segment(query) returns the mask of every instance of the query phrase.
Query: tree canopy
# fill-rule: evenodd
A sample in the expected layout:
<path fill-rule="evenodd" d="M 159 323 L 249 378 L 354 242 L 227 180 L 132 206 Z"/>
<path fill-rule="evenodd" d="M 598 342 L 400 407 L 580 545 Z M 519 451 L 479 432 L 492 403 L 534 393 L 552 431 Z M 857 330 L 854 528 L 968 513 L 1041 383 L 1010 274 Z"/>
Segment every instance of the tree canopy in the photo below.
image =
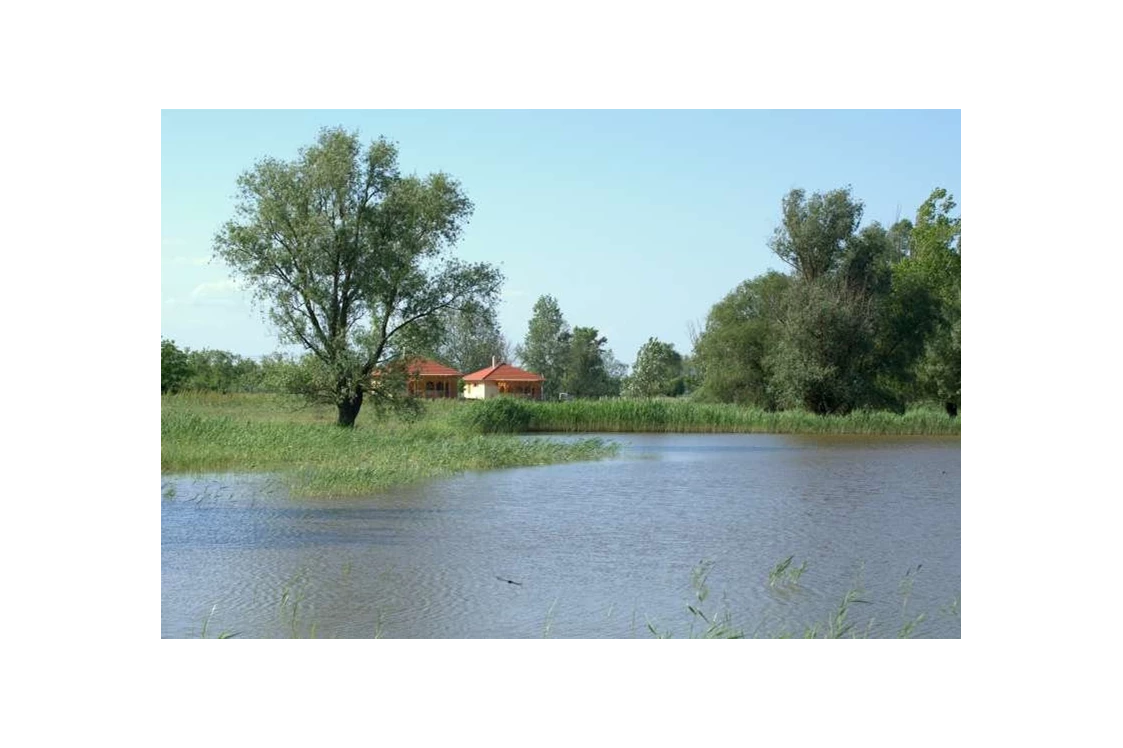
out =
<path fill-rule="evenodd" d="M 683 358 L 675 349 L 672 344 L 663 342 L 652 337 L 639 349 L 634 366 L 624 388 L 624 394 L 634 397 L 674 396 L 683 394 L 685 388 Z"/>
<path fill-rule="evenodd" d="M 382 137 L 363 147 L 358 134 L 328 127 L 290 162 L 265 157 L 238 178 L 236 212 L 215 236 L 214 253 L 251 287 L 285 342 L 300 344 L 311 353 L 304 394 L 337 405 L 339 425 L 353 426 L 366 394 L 378 405 L 399 406 L 405 400 L 394 380 L 405 355 L 432 346 L 440 334 L 442 313 L 471 304 L 488 308 L 496 302 L 503 276 L 488 263 L 463 263 L 450 254 L 474 208 L 457 181 L 443 172 L 421 177 L 399 174 L 397 147 Z"/>
<path fill-rule="evenodd" d="M 431 357 L 464 373 L 470 373 L 491 365 L 492 358 L 505 362 L 510 356 L 510 345 L 500 330 L 494 309 L 471 304 L 456 309 L 452 309 L 440 315 L 441 333 L 439 341 L 426 353 Z"/>
<path fill-rule="evenodd" d="M 178 348 L 173 340 L 167 339 L 161 339 L 161 381 L 162 393 L 167 394 L 179 391 L 191 375 L 192 371 L 188 358 L 188 353 Z"/>
<path fill-rule="evenodd" d="M 562 390 L 562 378 L 566 369 L 568 355 L 570 330 L 556 299 L 545 294 L 536 301 L 523 344 L 516 347 L 516 355 L 524 366 L 544 377 L 543 394 L 547 399 L 554 399 Z"/>
<path fill-rule="evenodd" d="M 779 258 L 791 267 L 802 280 L 814 281 L 834 270 L 842 255 L 846 243 L 856 231 L 863 213 L 863 204 L 853 199 L 849 187 L 823 193 L 815 193 L 809 199 L 803 189 L 793 189 L 782 200 L 782 220 L 769 246 Z"/>
<path fill-rule="evenodd" d="M 769 246 L 793 270 L 790 275 L 770 272 L 742 283 L 710 310 L 705 327 L 696 340 L 692 363 L 702 381 L 699 398 L 751 404 L 766 408 L 804 408 L 819 413 L 843 413 L 859 407 L 900 409 L 913 402 L 938 402 L 952 415 L 958 413 L 960 392 L 960 218 L 952 216 L 955 200 L 940 187 L 917 209 L 915 221 L 898 220 L 887 230 L 876 222 L 858 229 L 864 207 L 847 188 L 809 196 L 802 189 L 792 190 L 782 201 L 782 219 Z"/>
<path fill-rule="evenodd" d="M 620 391 L 619 377 L 613 375 L 611 368 L 615 360 L 610 351 L 606 348 L 607 338 L 599 335 L 597 328 L 579 326 L 574 328 L 568 339 L 568 350 L 565 370 L 562 383 L 565 392 L 575 397 L 600 397 L 618 395 Z"/>
<path fill-rule="evenodd" d="M 787 293 L 792 281 L 790 276 L 772 271 L 740 284 L 723 299 L 712 307 L 703 330 L 695 342 L 694 362 L 701 380 L 700 399 L 755 405 L 770 408 L 776 407 L 775 396 L 770 386 L 771 380 L 768 358 L 778 336 Z"/>

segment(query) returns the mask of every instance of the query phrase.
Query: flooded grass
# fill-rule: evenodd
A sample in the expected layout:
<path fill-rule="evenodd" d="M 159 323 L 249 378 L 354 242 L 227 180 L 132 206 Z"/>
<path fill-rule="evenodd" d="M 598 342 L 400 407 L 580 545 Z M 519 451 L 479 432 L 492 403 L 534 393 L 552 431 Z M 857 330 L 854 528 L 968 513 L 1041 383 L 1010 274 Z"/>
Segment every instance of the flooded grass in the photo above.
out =
<path fill-rule="evenodd" d="M 838 601 L 822 619 L 798 626 L 768 630 L 763 622 L 750 630 L 743 627 L 727 607 L 716 608 L 708 604 L 711 592 L 709 578 L 715 563 L 704 559 L 691 572 L 692 599 L 685 606 L 687 621 L 684 629 L 665 627 L 645 617 L 645 628 L 649 635 L 658 639 L 686 638 L 695 639 L 821 639 L 844 639 L 912 638 L 923 633 L 921 626 L 928 618 L 927 614 L 911 614 L 906 610 L 919 566 L 908 571 L 900 586 L 902 601 L 899 621 L 885 620 L 862 616 L 858 606 L 871 605 L 860 583 L 856 581 L 838 597 Z M 317 638 L 318 628 L 307 603 L 306 581 L 297 576 L 283 585 L 277 610 L 277 628 L 281 638 Z M 778 575 L 790 592 L 800 586 L 800 577 L 808 566 L 805 560 L 795 574 L 789 573 L 793 557 L 789 556 L 768 573 L 768 588 L 776 587 Z M 546 612 L 541 637 L 551 638 L 558 601 L 556 597 Z M 948 607 L 937 612 L 942 616 L 961 617 L 958 596 Z M 381 611 L 372 628 L 372 638 L 383 637 L 383 620 Z M 208 627 L 217 607 L 215 603 L 203 623 L 200 638 L 208 638 Z M 216 636 L 220 639 L 238 637 L 240 632 L 223 631 Z M 637 634 L 635 619 L 637 611 L 633 609 L 632 638 Z"/>
<path fill-rule="evenodd" d="M 353 430 L 334 427 L 335 413 L 329 406 L 308 406 L 298 398 L 279 395 L 202 393 L 163 396 L 161 409 L 162 473 L 238 472 L 278 472 L 293 491 L 306 496 L 356 495 L 468 471 L 599 459 L 613 454 L 617 447 L 598 438 L 562 444 L 516 435 L 537 432 L 608 432 L 959 435 L 961 421 L 936 410 L 916 410 L 903 414 L 861 411 L 844 416 L 820 416 L 798 411 L 771 412 L 732 405 L 694 403 L 678 399 L 541 402 L 507 399 L 479 402 L 435 401 L 427 403 L 420 419 L 381 418 L 364 409 Z"/>
<path fill-rule="evenodd" d="M 467 432 L 453 418 L 456 403 L 430 404 L 422 418 L 413 421 L 394 418 L 379 420 L 364 412 L 353 429 L 337 428 L 330 408 L 306 407 L 297 399 L 273 395 L 164 395 L 161 412 L 161 471 L 165 473 L 240 472 L 278 472 L 294 493 L 307 496 L 362 495 L 392 486 L 449 476 L 466 471 L 599 459 L 615 453 L 617 446 L 596 438 L 567 443 L 510 435 L 484 435 Z"/>
<path fill-rule="evenodd" d="M 858 606 L 871 605 L 860 582 L 856 580 L 838 599 L 838 603 L 824 619 L 805 624 L 794 629 L 786 627 L 768 632 L 761 623 L 751 632 L 736 623 L 729 609 L 707 610 L 705 604 L 709 594 L 708 577 L 714 562 L 703 561 L 694 569 L 692 583 L 695 601 L 685 606 L 691 620 L 684 634 L 685 638 L 711 638 L 730 639 L 753 638 L 786 639 L 790 638 L 831 639 L 912 638 L 922 632 L 920 627 L 929 617 L 927 613 L 913 614 L 908 613 L 908 603 L 919 566 L 908 571 L 900 586 L 902 601 L 899 621 L 885 620 L 861 616 Z M 807 568 L 806 560 L 793 571 L 791 564 L 794 557 L 789 556 L 769 572 L 768 586 L 773 589 L 781 579 L 789 591 L 800 586 L 799 579 Z M 660 628 L 649 620 L 647 627 L 652 636 L 659 638 L 674 638 L 675 630 Z M 960 617 L 959 597 L 951 605 L 938 612 L 943 616 Z"/>

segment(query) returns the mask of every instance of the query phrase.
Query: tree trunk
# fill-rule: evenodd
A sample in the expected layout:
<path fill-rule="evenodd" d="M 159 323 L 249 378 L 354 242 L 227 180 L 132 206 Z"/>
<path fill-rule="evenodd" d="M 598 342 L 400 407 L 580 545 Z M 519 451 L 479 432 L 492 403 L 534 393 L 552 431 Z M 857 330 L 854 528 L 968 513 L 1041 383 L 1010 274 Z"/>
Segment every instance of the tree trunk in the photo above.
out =
<path fill-rule="evenodd" d="M 956 403 L 952 402 L 945 402 L 945 408 L 947 413 L 949 417 L 955 417 L 958 411 L 958 407 Z"/>
<path fill-rule="evenodd" d="M 363 395 L 362 390 L 351 393 L 348 399 L 338 402 L 337 405 L 338 412 L 337 425 L 341 427 L 353 427 L 362 405 Z"/>

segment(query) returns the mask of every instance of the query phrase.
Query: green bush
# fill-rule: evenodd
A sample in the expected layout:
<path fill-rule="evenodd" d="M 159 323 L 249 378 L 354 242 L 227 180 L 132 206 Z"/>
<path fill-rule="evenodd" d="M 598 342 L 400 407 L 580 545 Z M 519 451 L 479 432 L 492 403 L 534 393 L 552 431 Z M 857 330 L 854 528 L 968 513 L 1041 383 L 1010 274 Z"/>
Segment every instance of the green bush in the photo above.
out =
<path fill-rule="evenodd" d="M 478 433 L 523 433 L 530 429 L 534 411 L 529 402 L 517 398 L 501 397 L 494 399 L 466 403 L 457 415 L 458 422 L 465 429 Z"/>

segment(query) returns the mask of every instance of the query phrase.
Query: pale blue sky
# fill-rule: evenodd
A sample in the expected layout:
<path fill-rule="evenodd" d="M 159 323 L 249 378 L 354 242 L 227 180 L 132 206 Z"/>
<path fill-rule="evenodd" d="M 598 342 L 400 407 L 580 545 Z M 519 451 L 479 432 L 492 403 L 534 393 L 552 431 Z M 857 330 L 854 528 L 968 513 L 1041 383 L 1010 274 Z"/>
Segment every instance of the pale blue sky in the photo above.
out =
<path fill-rule="evenodd" d="M 738 283 L 770 269 L 787 270 L 766 247 L 779 218 L 781 197 L 794 187 L 819 192 L 848 185 L 866 206 L 862 225 L 910 217 L 934 187 L 947 187 L 960 201 L 960 111 L 164 111 L 162 118 L 161 332 L 182 347 L 223 349 L 254 357 L 280 349 L 274 333 L 244 292 L 232 285 L 227 267 L 210 259 L 213 232 L 231 216 L 236 176 L 261 156 L 292 159 L 299 147 L 311 143 L 322 125 L 358 129 L 365 140 L 382 134 L 398 143 L 402 172 L 445 171 L 460 180 L 476 209 L 456 250 L 460 258 L 498 263 L 506 275 L 499 322 L 512 344 L 523 340 L 532 304 L 543 293 L 556 297 L 569 324 L 598 327 L 619 359 L 631 366 L 638 349 L 651 335 L 674 344 L 680 352 L 689 353 L 688 322 L 702 325 L 709 309 Z"/>

